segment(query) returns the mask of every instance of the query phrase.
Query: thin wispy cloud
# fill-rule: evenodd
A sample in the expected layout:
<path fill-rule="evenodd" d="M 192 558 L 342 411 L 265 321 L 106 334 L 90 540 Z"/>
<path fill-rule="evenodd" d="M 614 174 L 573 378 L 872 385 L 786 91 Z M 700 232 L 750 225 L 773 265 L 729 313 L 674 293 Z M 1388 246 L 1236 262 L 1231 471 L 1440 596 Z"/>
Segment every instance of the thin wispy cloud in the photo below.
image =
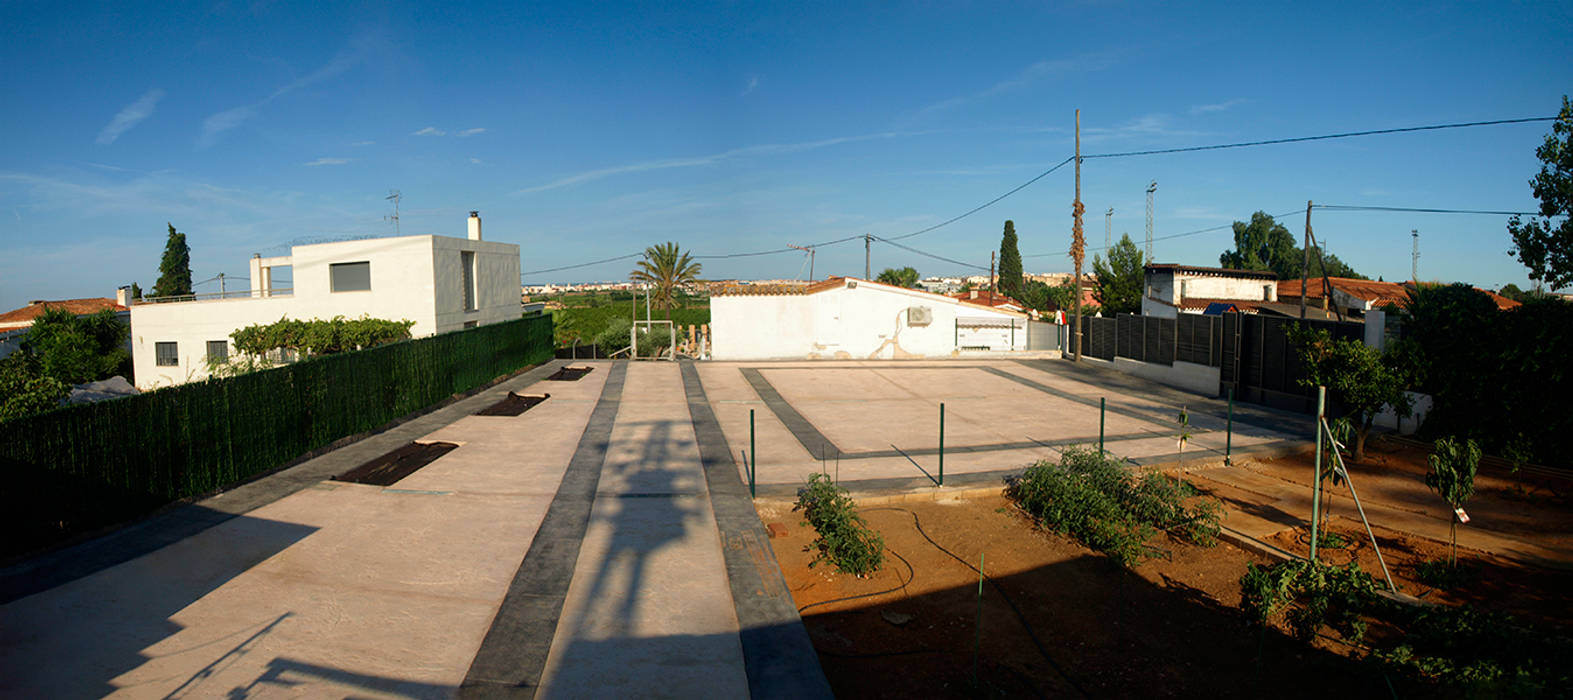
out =
<path fill-rule="evenodd" d="M 954 97 L 924 106 L 915 112 L 915 116 L 920 117 L 955 108 L 970 103 L 1025 89 L 1036 83 L 1072 74 L 1100 71 L 1113 65 L 1115 61 L 1111 53 L 1101 52 L 1086 56 L 1038 61 L 1027 66 L 1011 76 L 977 92 Z"/>
<path fill-rule="evenodd" d="M 751 157 L 788 154 L 855 142 L 922 135 L 930 132 L 882 132 L 873 134 L 834 138 L 791 144 L 764 144 L 739 148 L 706 155 L 645 161 L 591 170 L 564 177 L 544 184 L 518 190 L 515 194 L 526 194 L 560 188 L 618 175 L 657 170 L 708 166 L 728 161 Z"/>
<path fill-rule="evenodd" d="M 752 93 L 758 88 L 760 80 L 758 75 L 754 74 L 750 74 L 747 79 L 746 84 L 739 96 L 746 96 Z"/>
<path fill-rule="evenodd" d="M 488 130 L 485 128 L 470 128 L 457 132 L 456 135 L 460 137 L 466 137 L 483 133 Z"/>
<path fill-rule="evenodd" d="M 1139 116 L 1115 127 L 1087 127 L 1082 129 L 1083 140 L 1095 142 L 1119 139 L 1140 138 L 1144 139 L 1159 138 L 1190 138 L 1207 135 L 1200 131 L 1171 128 L 1171 116 L 1163 113 L 1155 113 Z"/>
<path fill-rule="evenodd" d="M 1246 102 L 1244 98 L 1236 98 L 1219 103 L 1195 105 L 1190 108 L 1190 114 L 1195 115 L 1225 111 Z"/>
<path fill-rule="evenodd" d="M 349 45 L 336 54 L 330 61 L 317 69 L 278 88 L 258 102 L 215 113 L 204 120 L 202 131 L 198 141 L 201 147 L 211 146 L 221 134 L 259 116 L 261 108 L 275 100 L 295 91 L 335 78 L 365 62 L 379 43 L 379 38 L 364 34 L 352 40 Z"/>
<path fill-rule="evenodd" d="M 371 140 L 366 140 L 353 143 L 352 146 L 361 147 L 375 145 L 376 142 Z"/>
<path fill-rule="evenodd" d="M 471 164 L 479 165 L 483 163 L 481 159 L 473 157 L 468 159 Z"/>
<path fill-rule="evenodd" d="M 442 136 L 446 134 L 446 132 L 431 126 L 428 126 L 412 133 L 411 136 Z"/>
<path fill-rule="evenodd" d="M 164 90 L 155 88 L 148 91 L 136 100 L 122 108 L 110 122 L 103 129 L 97 137 L 97 143 L 106 145 L 113 143 L 124 133 L 152 115 L 158 103 L 165 94 Z"/>
<path fill-rule="evenodd" d="M 350 159 L 344 158 L 323 157 L 310 162 L 304 163 L 305 166 L 310 167 L 324 166 L 343 165 L 351 162 Z"/>

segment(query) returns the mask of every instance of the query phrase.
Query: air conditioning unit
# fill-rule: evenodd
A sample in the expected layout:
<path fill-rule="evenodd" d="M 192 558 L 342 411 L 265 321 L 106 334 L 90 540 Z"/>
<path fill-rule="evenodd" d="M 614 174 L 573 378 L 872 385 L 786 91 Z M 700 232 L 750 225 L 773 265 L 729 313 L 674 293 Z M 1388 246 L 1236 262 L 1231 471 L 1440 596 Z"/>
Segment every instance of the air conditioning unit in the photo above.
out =
<path fill-rule="evenodd" d="M 925 306 L 914 306 L 907 309 L 907 318 L 909 326 L 926 326 L 932 323 L 932 308 Z"/>

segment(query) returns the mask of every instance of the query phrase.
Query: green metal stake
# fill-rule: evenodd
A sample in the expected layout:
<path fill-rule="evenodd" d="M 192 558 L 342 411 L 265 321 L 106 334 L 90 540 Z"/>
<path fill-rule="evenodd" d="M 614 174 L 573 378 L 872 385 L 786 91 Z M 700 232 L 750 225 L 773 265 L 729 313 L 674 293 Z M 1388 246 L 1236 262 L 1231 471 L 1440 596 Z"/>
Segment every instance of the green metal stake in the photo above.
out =
<path fill-rule="evenodd" d="M 1311 536 L 1309 546 L 1310 561 L 1317 562 L 1317 556 L 1319 513 L 1319 504 L 1321 492 L 1321 470 L 1323 446 L 1322 418 L 1325 408 L 1325 387 L 1318 386 L 1315 461 L 1313 472 L 1313 517 L 1311 525 Z"/>
<path fill-rule="evenodd" d="M 939 423 L 939 441 L 938 464 L 938 485 L 943 486 L 944 468 L 944 427 L 945 405 L 942 401 L 940 404 Z"/>
<path fill-rule="evenodd" d="M 1100 397 L 1100 420 L 1099 447 L 1100 457 L 1104 452 L 1105 418 L 1106 397 Z"/>
<path fill-rule="evenodd" d="M 750 409 L 750 454 L 753 456 L 751 461 L 747 463 L 749 470 L 749 481 L 751 498 L 757 498 L 755 479 L 755 475 L 757 470 L 757 451 L 755 443 L 755 428 L 754 409 Z"/>
<path fill-rule="evenodd" d="M 1232 415 L 1234 402 L 1233 393 L 1234 393 L 1232 385 L 1228 392 L 1228 408 L 1226 428 L 1226 454 L 1225 465 L 1231 465 L 1232 441 Z"/>
<path fill-rule="evenodd" d="M 977 604 L 977 615 L 975 625 L 974 658 L 972 680 L 975 688 L 977 684 L 979 651 L 981 640 L 981 627 L 982 597 L 984 577 L 983 570 L 986 555 L 980 552 L 979 577 Z"/>

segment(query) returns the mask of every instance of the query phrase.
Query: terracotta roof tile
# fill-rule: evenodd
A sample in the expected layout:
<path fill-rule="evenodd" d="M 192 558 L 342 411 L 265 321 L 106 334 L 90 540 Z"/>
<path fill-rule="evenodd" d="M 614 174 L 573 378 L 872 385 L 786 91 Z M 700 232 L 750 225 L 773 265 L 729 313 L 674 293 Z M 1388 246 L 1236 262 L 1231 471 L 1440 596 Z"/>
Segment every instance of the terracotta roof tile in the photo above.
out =
<path fill-rule="evenodd" d="M 91 314 L 106 309 L 117 311 L 125 311 L 126 307 L 118 305 L 113 298 L 85 298 L 53 301 L 35 301 L 24 307 L 0 314 L 0 326 L 16 326 L 29 324 L 48 309 L 59 308 L 78 315 Z"/>

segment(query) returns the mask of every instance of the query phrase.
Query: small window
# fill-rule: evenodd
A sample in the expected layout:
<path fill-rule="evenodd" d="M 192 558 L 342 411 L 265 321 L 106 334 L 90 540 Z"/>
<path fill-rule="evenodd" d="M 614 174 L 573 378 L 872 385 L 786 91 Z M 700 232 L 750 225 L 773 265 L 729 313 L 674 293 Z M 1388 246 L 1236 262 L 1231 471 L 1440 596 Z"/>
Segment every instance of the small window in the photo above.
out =
<path fill-rule="evenodd" d="M 209 362 L 218 363 L 227 362 L 228 356 L 228 342 L 223 340 L 207 341 L 207 358 Z"/>
<path fill-rule="evenodd" d="M 462 327 L 465 329 L 475 328 L 479 325 L 477 321 L 472 320 L 470 321 L 464 321 Z"/>
<path fill-rule="evenodd" d="M 471 251 L 461 251 L 461 259 L 462 279 L 465 311 L 473 311 L 477 310 L 476 299 L 475 253 Z"/>
<path fill-rule="evenodd" d="M 155 362 L 156 366 L 178 366 L 178 348 L 176 342 L 155 342 Z"/>
<path fill-rule="evenodd" d="M 369 265 L 369 261 L 358 262 L 329 264 L 331 292 L 367 291 L 371 289 Z"/>

